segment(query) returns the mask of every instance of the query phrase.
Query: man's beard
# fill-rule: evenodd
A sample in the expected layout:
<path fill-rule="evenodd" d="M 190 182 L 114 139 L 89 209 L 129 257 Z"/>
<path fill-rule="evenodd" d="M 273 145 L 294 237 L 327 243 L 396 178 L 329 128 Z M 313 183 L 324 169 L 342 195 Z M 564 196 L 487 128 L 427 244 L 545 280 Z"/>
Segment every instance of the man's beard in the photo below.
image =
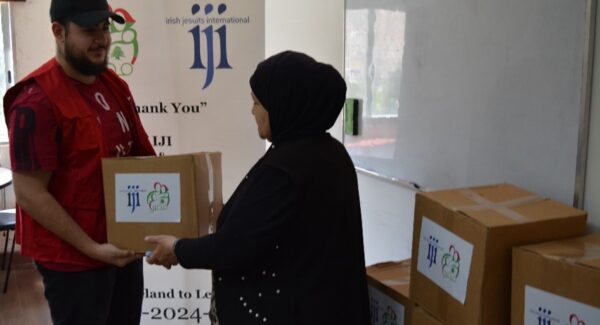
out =
<path fill-rule="evenodd" d="M 80 73 L 84 75 L 91 76 L 98 76 L 107 69 L 108 59 L 108 54 L 105 58 L 103 62 L 98 64 L 94 63 L 87 58 L 83 55 L 77 56 L 72 48 L 68 42 L 65 45 L 65 54 L 64 52 L 65 59 L 70 65 Z"/>

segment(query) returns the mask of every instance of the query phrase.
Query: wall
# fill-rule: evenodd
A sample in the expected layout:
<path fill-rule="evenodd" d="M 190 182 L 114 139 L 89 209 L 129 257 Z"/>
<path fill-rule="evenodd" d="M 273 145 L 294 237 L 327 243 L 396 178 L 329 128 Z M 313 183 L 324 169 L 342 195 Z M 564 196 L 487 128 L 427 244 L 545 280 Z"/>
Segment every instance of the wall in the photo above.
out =
<path fill-rule="evenodd" d="M 590 130 L 589 137 L 586 182 L 584 201 L 584 207 L 588 212 L 588 218 L 589 230 L 597 232 L 600 231 L 600 167 L 600 75 L 600 50 L 596 50 L 594 56 L 594 64 L 592 88 L 592 97 L 590 117 Z M 600 15 L 598 15 L 596 22 L 596 44 L 600 44 Z"/>
<path fill-rule="evenodd" d="M 303 52 L 313 57 L 319 61 L 331 64 L 342 73 L 344 69 L 343 61 L 344 53 L 344 41 L 343 37 L 344 29 L 344 0 L 305 0 L 301 1 L 285 0 L 265 0 L 266 10 L 266 47 L 265 52 L 267 57 L 286 50 L 293 50 Z M 342 119 L 340 117 L 330 132 L 335 136 L 341 139 L 342 129 Z"/>

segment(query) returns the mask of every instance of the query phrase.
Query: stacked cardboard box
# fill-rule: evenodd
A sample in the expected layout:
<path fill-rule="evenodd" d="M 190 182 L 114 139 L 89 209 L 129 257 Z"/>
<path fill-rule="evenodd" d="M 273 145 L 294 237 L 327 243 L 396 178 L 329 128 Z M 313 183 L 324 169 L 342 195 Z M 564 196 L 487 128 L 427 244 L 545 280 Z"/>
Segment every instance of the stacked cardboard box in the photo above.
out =
<path fill-rule="evenodd" d="M 144 242 L 144 237 L 148 235 L 169 234 L 178 237 L 198 237 L 206 234 L 215 227 L 222 205 L 221 155 L 217 152 L 156 157 L 112 158 L 102 160 L 102 164 L 107 225 L 108 241 L 121 248 L 142 252 L 152 249 L 153 246 Z"/>
<path fill-rule="evenodd" d="M 367 268 L 368 287 L 370 298 L 372 325 L 394 324 L 399 325 L 407 325 L 411 324 L 411 316 L 413 307 L 413 303 L 408 296 L 409 292 L 410 274 L 410 260 L 399 262 L 388 262 L 374 265 Z"/>
<path fill-rule="evenodd" d="M 420 307 L 415 307 L 413 313 L 413 318 L 412 325 L 443 325 L 443 323 L 437 319 L 432 315 Z"/>
<path fill-rule="evenodd" d="M 539 197 L 518 187 L 507 184 L 419 193 L 416 200 L 413 242 L 413 262 L 410 287 L 410 298 L 447 325 L 505 325 L 510 323 L 511 254 L 512 247 L 528 244 L 580 236 L 585 232 L 586 213 L 552 200 Z"/>
<path fill-rule="evenodd" d="M 512 325 L 533 324 L 554 324 L 585 325 L 600 324 L 600 233 L 568 240 L 551 242 L 515 248 L 513 254 L 512 311 Z"/>

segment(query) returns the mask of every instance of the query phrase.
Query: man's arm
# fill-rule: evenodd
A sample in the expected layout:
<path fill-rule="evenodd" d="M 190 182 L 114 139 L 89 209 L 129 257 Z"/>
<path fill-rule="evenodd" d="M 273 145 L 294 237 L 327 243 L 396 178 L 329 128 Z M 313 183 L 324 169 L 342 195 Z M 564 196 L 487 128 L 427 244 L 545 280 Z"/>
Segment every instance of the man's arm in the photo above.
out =
<path fill-rule="evenodd" d="M 85 233 L 82 229 L 47 190 L 49 181 L 52 174 L 48 171 L 36 170 L 38 171 L 13 171 L 13 182 L 17 204 L 31 215 L 32 218 L 42 226 L 86 255 L 90 258 L 121 267 L 140 257 L 133 252 L 120 249 L 111 244 L 102 244 L 98 243 Z"/>

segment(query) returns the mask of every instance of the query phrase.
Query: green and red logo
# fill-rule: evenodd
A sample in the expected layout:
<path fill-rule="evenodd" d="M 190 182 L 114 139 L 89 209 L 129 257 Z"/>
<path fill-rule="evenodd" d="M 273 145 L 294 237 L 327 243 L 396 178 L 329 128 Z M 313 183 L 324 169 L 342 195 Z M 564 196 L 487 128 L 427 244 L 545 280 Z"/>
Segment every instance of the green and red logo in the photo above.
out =
<path fill-rule="evenodd" d="M 128 11 L 122 8 L 119 8 L 113 11 L 125 18 L 125 23 L 121 25 L 111 20 L 110 27 L 110 31 L 112 39 L 112 43 L 110 51 L 109 67 L 115 71 L 120 76 L 127 76 L 132 74 L 139 54 L 139 45 L 137 36 L 137 32 L 134 28 L 136 21 Z"/>
<path fill-rule="evenodd" d="M 443 254 L 442 261 L 442 271 L 443 277 L 449 279 L 453 282 L 457 282 L 456 281 L 459 275 L 460 269 L 460 254 L 458 250 L 452 244 L 449 248 L 448 253 Z"/>
<path fill-rule="evenodd" d="M 163 211 L 168 209 L 170 202 L 170 193 L 167 185 L 162 184 L 159 182 L 155 182 L 154 186 L 154 190 L 150 192 L 147 196 L 147 202 L 150 210 L 154 212 L 159 211 Z"/>

